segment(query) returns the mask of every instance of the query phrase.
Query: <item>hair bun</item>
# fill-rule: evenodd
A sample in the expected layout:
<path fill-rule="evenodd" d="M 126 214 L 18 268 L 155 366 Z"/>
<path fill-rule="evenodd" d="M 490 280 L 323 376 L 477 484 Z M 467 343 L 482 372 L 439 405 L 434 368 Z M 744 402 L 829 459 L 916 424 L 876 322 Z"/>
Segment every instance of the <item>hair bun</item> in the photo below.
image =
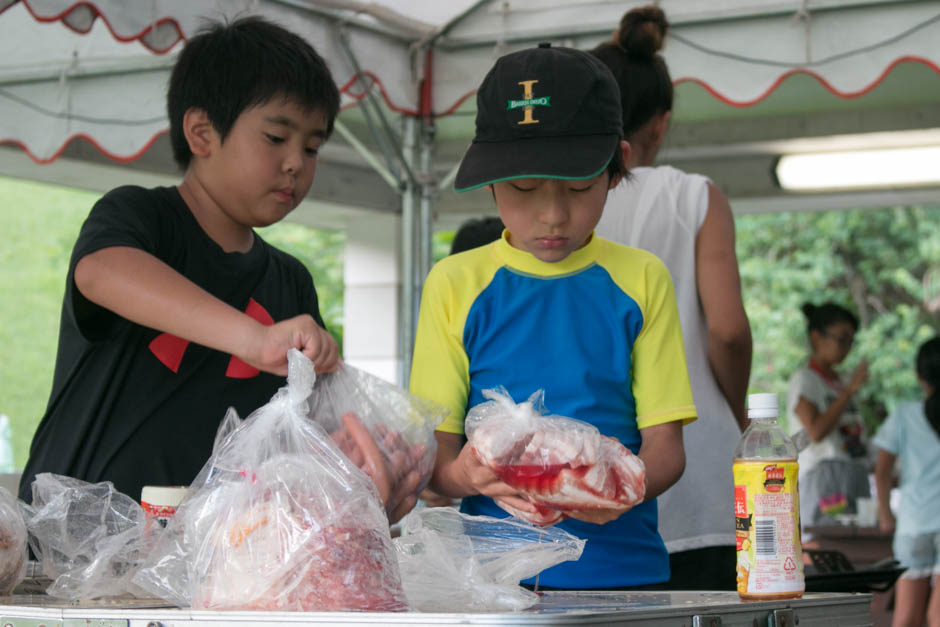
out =
<path fill-rule="evenodd" d="M 807 302 L 803 304 L 800 308 L 804 315 L 807 319 L 811 319 L 818 308 L 815 304 Z"/>
<path fill-rule="evenodd" d="M 662 9 L 654 5 L 647 5 L 632 9 L 623 15 L 619 27 L 614 34 L 614 42 L 620 46 L 631 56 L 647 59 L 651 58 L 662 49 L 669 24 Z"/>

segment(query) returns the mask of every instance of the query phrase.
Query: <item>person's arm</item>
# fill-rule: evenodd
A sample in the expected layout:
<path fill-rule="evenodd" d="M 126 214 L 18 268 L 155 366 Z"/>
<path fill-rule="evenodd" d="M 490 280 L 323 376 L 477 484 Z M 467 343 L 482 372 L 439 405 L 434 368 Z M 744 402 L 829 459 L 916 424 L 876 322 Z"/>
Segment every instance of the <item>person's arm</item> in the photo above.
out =
<path fill-rule="evenodd" d="M 647 501 L 657 497 L 680 479 L 685 467 L 685 456 L 682 437 L 682 422 L 677 420 L 641 429 L 642 443 L 638 455 L 645 465 L 646 488 L 643 501 Z M 570 517 L 586 522 L 602 524 L 615 520 L 633 507 L 629 506 L 622 508 L 574 511 L 568 512 Z"/>
<path fill-rule="evenodd" d="M 511 506 L 526 512 L 536 512 L 536 508 L 530 502 L 519 496 L 519 492 L 502 481 L 492 469 L 482 464 L 462 434 L 437 431 L 435 435 L 437 440 L 438 448 L 435 466 L 429 485 L 436 493 L 455 498 L 481 494 L 499 499 Z"/>
<path fill-rule="evenodd" d="M 896 456 L 882 448 L 878 455 L 875 470 L 875 478 L 877 494 L 879 526 L 881 530 L 887 533 L 892 533 L 895 528 L 896 522 L 890 508 L 890 496 L 893 480 L 893 472 Z"/>
<path fill-rule="evenodd" d="M 727 198 L 717 187 L 708 183 L 708 211 L 696 239 L 696 282 L 707 325 L 707 358 L 719 387 L 730 406 L 741 430 L 747 428 L 746 400 L 752 357 L 752 335 L 742 299 L 740 278 L 735 250 L 735 235 L 733 215 Z"/>
<path fill-rule="evenodd" d="M 337 367 L 339 358 L 337 345 L 330 335 L 318 325 L 310 315 L 301 315 L 270 326 L 264 325 L 213 296 L 151 254 L 133 247 L 108 247 L 87 255 L 77 263 L 74 273 L 75 286 L 85 298 L 135 323 L 174 335 L 238 357 L 247 363 L 265 371 L 280 375 L 287 375 L 287 350 L 296 347 L 313 361 L 317 372 L 330 371 Z"/>
<path fill-rule="evenodd" d="M 860 387 L 867 379 L 867 366 L 866 362 L 861 362 L 857 367 L 850 382 L 841 390 L 834 401 L 824 411 L 820 412 L 817 406 L 804 396 L 800 396 L 794 411 L 806 429 L 812 441 L 817 442 L 829 435 L 838 423 L 841 416 Z"/>

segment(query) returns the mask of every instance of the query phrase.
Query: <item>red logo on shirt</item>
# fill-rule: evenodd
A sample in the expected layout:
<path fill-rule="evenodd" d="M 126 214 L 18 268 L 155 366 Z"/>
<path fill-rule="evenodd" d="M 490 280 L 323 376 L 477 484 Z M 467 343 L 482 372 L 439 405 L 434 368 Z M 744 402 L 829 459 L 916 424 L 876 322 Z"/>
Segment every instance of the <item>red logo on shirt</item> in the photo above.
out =
<path fill-rule="evenodd" d="M 173 372 L 177 373 L 186 350 L 190 342 L 168 333 L 160 333 L 149 345 L 150 350 L 158 360 Z M 225 375 L 230 378 L 252 378 L 258 375 L 261 371 L 232 355 Z M 262 324 L 270 326 L 274 324 L 274 320 L 266 310 L 251 297 L 245 313 Z"/>

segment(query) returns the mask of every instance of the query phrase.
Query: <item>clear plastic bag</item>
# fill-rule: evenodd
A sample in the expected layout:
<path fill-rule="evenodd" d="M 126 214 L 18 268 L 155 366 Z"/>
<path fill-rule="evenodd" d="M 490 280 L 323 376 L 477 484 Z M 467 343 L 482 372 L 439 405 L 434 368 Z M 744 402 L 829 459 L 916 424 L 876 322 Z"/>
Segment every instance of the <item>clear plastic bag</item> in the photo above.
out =
<path fill-rule="evenodd" d="M 22 581 L 25 575 L 27 560 L 27 530 L 19 506 L 18 500 L 8 491 L 0 486 L 0 596 L 10 595 L 15 587 Z"/>
<path fill-rule="evenodd" d="M 290 350 L 288 385 L 241 423 L 235 417 L 224 422 L 228 435 L 218 441 L 215 451 L 192 485 L 190 495 L 181 503 L 160 542 L 134 580 L 146 590 L 178 605 L 209 609 L 237 609 L 283 611 L 366 610 L 397 611 L 407 609 L 385 512 L 372 481 L 341 452 L 333 440 L 319 425 L 307 419 L 307 399 L 316 381 L 312 363 L 297 350 Z"/>
<path fill-rule="evenodd" d="M 539 528 L 517 520 L 465 515 L 452 508 L 416 509 L 402 520 L 402 536 L 395 539 L 405 592 L 412 609 L 429 612 L 518 611 L 534 605 L 539 599 L 536 594 L 519 586 L 519 582 L 561 562 L 579 559 L 586 542 L 558 528 Z"/>
<path fill-rule="evenodd" d="M 472 408 L 465 419 L 465 430 L 469 442 L 480 461 L 494 470 L 504 482 L 520 491 L 539 510 L 535 513 L 519 511 L 497 500 L 497 504 L 514 516 L 538 525 L 549 525 L 564 520 L 567 511 L 618 508 L 642 503 L 645 493 L 645 467 L 642 461 L 616 439 L 604 436 L 592 425 L 570 418 L 545 414 L 542 390 L 537 391 L 525 402 L 516 404 L 503 388 L 482 391 L 489 400 Z"/>
<path fill-rule="evenodd" d="M 344 364 L 337 372 L 318 375 L 310 400 L 308 416 L 334 437 L 344 452 L 348 452 L 352 446 L 351 438 L 346 432 L 343 417 L 352 413 L 367 428 L 382 454 L 394 485 L 400 483 L 409 472 L 417 472 L 421 489 L 426 485 L 433 470 L 437 450 L 434 432 L 449 411 L 443 406 L 410 394 L 405 390 L 365 372 Z"/>
<path fill-rule="evenodd" d="M 90 483 L 73 478 L 49 473 L 39 473 L 32 485 L 32 504 L 23 506 L 31 546 L 46 576 L 53 580 L 47 591 L 50 596 L 73 600 L 141 593 L 130 581 L 149 547 L 144 535 L 145 515 L 139 504 L 128 496 L 115 490 L 112 482 Z"/>

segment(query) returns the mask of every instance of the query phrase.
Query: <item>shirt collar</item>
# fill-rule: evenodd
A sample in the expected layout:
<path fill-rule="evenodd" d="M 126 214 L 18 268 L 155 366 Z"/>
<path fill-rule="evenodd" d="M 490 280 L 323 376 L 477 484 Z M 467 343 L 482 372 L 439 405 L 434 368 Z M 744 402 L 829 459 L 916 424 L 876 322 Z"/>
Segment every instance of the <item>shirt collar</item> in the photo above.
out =
<path fill-rule="evenodd" d="M 601 250 L 601 239 L 592 232 L 588 244 L 574 251 L 565 258 L 557 262 L 544 262 L 528 252 L 514 247 L 508 241 L 508 230 L 504 230 L 501 239 L 496 242 L 494 252 L 498 259 L 506 265 L 526 273 L 542 276 L 555 276 L 569 274 L 582 270 L 594 264 L 597 260 Z"/>

